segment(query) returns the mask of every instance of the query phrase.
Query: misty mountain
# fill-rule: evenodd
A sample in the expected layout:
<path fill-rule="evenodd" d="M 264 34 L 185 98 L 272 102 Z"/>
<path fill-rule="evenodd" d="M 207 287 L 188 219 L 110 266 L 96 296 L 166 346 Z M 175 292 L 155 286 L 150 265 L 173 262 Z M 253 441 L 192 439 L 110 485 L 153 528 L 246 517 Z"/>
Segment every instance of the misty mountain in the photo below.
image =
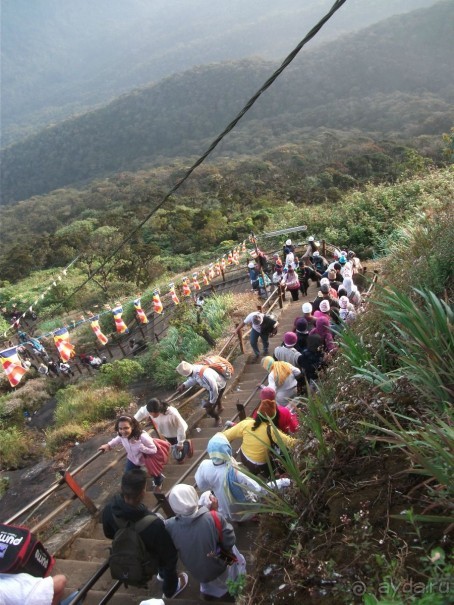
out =
<path fill-rule="evenodd" d="M 217 152 L 226 155 L 257 153 L 280 141 L 291 142 L 302 135 L 300 130 L 322 126 L 412 135 L 441 133 L 449 129 L 453 119 L 452 102 L 454 91 L 451 81 L 453 69 L 452 47 L 454 15 L 454 3 L 446 2 L 427 9 L 392 18 L 354 34 L 301 54 L 259 101 Z M 271 73 L 275 66 L 259 59 L 198 67 L 122 97 L 103 108 L 63 122 L 5 150 L 2 165 L 2 204 L 123 170 L 133 170 L 178 156 L 186 156 L 202 152 L 206 145 L 233 117 L 247 100 Z"/>
<path fill-rule="evenodd" d="M 150 84 L 176 72 L 188 69 L 196 65 L 256 56 L 275 61 L 284 56 L 320 18 L 332 4 L 332 0 L 251 0 L 232 0 L 214 3 L 208 0 L 85 0 L 2 0 L 2 143 L 3 147 L 47 125 L 106 102 L 137 87 Z M 350 0 L 312 41 L 311 47 L 345 33 L 357 30 L 397 13 L 402 13 L 433 4 L 435 0 Z"/>

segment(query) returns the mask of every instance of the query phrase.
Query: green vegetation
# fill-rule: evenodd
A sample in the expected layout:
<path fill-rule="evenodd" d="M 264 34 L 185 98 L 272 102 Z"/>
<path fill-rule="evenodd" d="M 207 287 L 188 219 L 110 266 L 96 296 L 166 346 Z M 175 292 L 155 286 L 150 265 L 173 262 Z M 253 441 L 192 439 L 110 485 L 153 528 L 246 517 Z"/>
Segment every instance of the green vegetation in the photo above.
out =
<path fill-rule="evenodd" d="M 5 426 L 2 421 L 0 424 L 0 453 L 1 469 L 14 469 L 23 466 L 25 458 L 30 457 L 30 453 L 33 447 L 33 440 L 32 436 L 14 426 Z"/>
<path fill-rule="evenodd" d="M 300 422 L 302 443 L 294 459 L 298 464 L 301 477 L 307 477 L 303 491 L 295 481 L 293 488 L 279 497 L 265 498 L 264 509 L 273 514 L 263 522 L 259 557 L 264 557 L 263 565 L 276 561 L 276 552 L 284 552 L 286 563 L 274 571 L 273 586 L 279 586 L 280 598 L 298 598 L 301 603 L 308 595 L 306 581 L 309 577 L 313 586 L 322 585 L 326 601 L 351 603 L 353 595 L 361 594 L 364 605 L 446 604 L 452 600 L 451 578 L 453 565 L 448 536 L 453 523 L 454 447 L 452 394 L 454 360 L 452 300 L 452 252 L 448 244 L 454 240 L 450 195 L 435 200 L 429 195 L 426 206 L 396 232 L 390 256 L 381 260 L 380 284 L 369 303 L 367 312 L 339 336 L 341 349 L 335 362 L 327 369 L 317 394 L 301 400 Z M 270 591 L 249 582 L 246 592 L 251 602 L 264 603 Z M 415 290 L 410 267 L 417 278 Z M 273 515 L 281 518 L 279 524 L 273 523 Z"/>
<path fill-rule="evenodd" d="M 141 357 L 140 361 L 147 376 L 152 379 L 157 385 L 170 387 L 175 386 L 178 376 L 175 372 L 175 368 L 183 359 L 187 361 L 194 361 L 212 348 L 213 340 L 218 338 L 225 332 L 229 322 L 229 314 L 235 304 L 233 295 L 211 296 L 205 302 L 202 313 L 198 319 L 196 308 L 183 304 L 178 306 L 172 319 L 166 336 Z"/>
<path fill-rule="evenodd" d="M 121 360 L 117 360 L 111 363 L 106 364 L 100 367 L 98 375 L 96 379 L 96 384 L 103 386 L 109 386 L 121 389 L 126 387 L 143 374 L 143 370 L 141 364 L 137 361 L 126 359 Z"/>

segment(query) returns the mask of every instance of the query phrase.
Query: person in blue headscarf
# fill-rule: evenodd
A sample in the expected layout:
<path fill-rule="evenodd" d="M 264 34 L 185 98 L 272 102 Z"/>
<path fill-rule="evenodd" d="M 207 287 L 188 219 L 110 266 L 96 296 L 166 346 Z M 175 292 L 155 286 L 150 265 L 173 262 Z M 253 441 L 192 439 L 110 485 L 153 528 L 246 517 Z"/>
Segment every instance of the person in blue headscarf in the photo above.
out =
<path fill-rule="evenodd" d="M 257 501 L 259 493 L 263 491 L 257 482 L 240 471 L 237 462 L 232 456 L 232 451 L 230 443 L 222 433 L 217 433 L 208 441 L 207 451 L 210 459 L 202 461 L 197 470 L 195 478 L 198 487 L 201 491 L 212 490 L 218 500 L 219 512 L 227 519 L 231 521 L 242 521 L 253 515 L 254 511 L 250 509 L 252 502 Z"/>

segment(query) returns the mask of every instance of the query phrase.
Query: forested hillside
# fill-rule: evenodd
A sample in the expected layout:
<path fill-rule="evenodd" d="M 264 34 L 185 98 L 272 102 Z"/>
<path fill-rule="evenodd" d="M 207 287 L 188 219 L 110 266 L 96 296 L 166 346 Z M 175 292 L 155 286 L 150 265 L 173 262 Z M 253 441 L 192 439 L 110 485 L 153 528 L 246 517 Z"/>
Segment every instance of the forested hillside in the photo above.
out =
<path fill-rule="evenodd" d="M 347 130 L 379 131 L 390 137 L 400 134 L 407 136 L 439 134 L 448 130 L 453 120 L 452 51 L 454 4 L 446 1 L 431 8 L 395 17 L 355 34 L 303 53 L 261 99 L 236 130 L 219 149 L 218 155 L 255 154 L 281 143 L 299 143 L 306 139 L 310 130 L 319 126 Z M 2 200 L 4 204 L 120 171 L 135 170 L 148 164 L 162 164 L 166 159 L 200 153 L 208 142 L 239 110 L 244 103 L 273 70 L 274 65 L 258 60 L 200 67 L 166 79 L 150 87 L 122 97 L 104 108 L 64 122 L 5 150 L 2 166 Z"/>
<path fill-rule="evenodd" d="M 57 121 L 88 110 L 136 87 L 147 85 L 164 77 L 200 64 L 216 61 L 237 60 L 251 55 L 276 60 L 288 53 L 289 45 L 295 44 L 332 4 L 331 0 L 280 0 L 278 4 L 272 0 L 231 0 L 214 4 L 208 0 L 169 1 L 165 0 L 77 0 L 2 0 L 2 147 Z M 349 0 L 348 5 L 321 31 L 311 45 L 318 44 L 344 33 L 362 28 L 396 13 L 402 13 L 435 3 L 435 0 Z"/>

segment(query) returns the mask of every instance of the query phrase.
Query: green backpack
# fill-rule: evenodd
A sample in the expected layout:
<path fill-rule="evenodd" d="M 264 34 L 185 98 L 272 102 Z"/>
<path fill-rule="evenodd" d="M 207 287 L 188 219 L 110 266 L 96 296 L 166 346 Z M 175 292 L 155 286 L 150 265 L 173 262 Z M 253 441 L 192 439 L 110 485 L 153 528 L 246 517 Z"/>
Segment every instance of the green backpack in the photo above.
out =
<path fill-rule="evenodd" d="M 114 515 L 114 519 L 118 527 L 113 539 L 111 547 L 111 553 L 109 557 L 109 565 L 112 579 L 122 581 L 126 587 L 129 585 L 139 587 L 145 586 L 152 576 L 158 572 L 158 563 L 156 558 L 146 550 L 145 546 L 139 534 L 153 522 L 157 519 L 156 515 L 150 514 L 144 517 L 139 521 L 135 522 L 127 521 Z"/>

